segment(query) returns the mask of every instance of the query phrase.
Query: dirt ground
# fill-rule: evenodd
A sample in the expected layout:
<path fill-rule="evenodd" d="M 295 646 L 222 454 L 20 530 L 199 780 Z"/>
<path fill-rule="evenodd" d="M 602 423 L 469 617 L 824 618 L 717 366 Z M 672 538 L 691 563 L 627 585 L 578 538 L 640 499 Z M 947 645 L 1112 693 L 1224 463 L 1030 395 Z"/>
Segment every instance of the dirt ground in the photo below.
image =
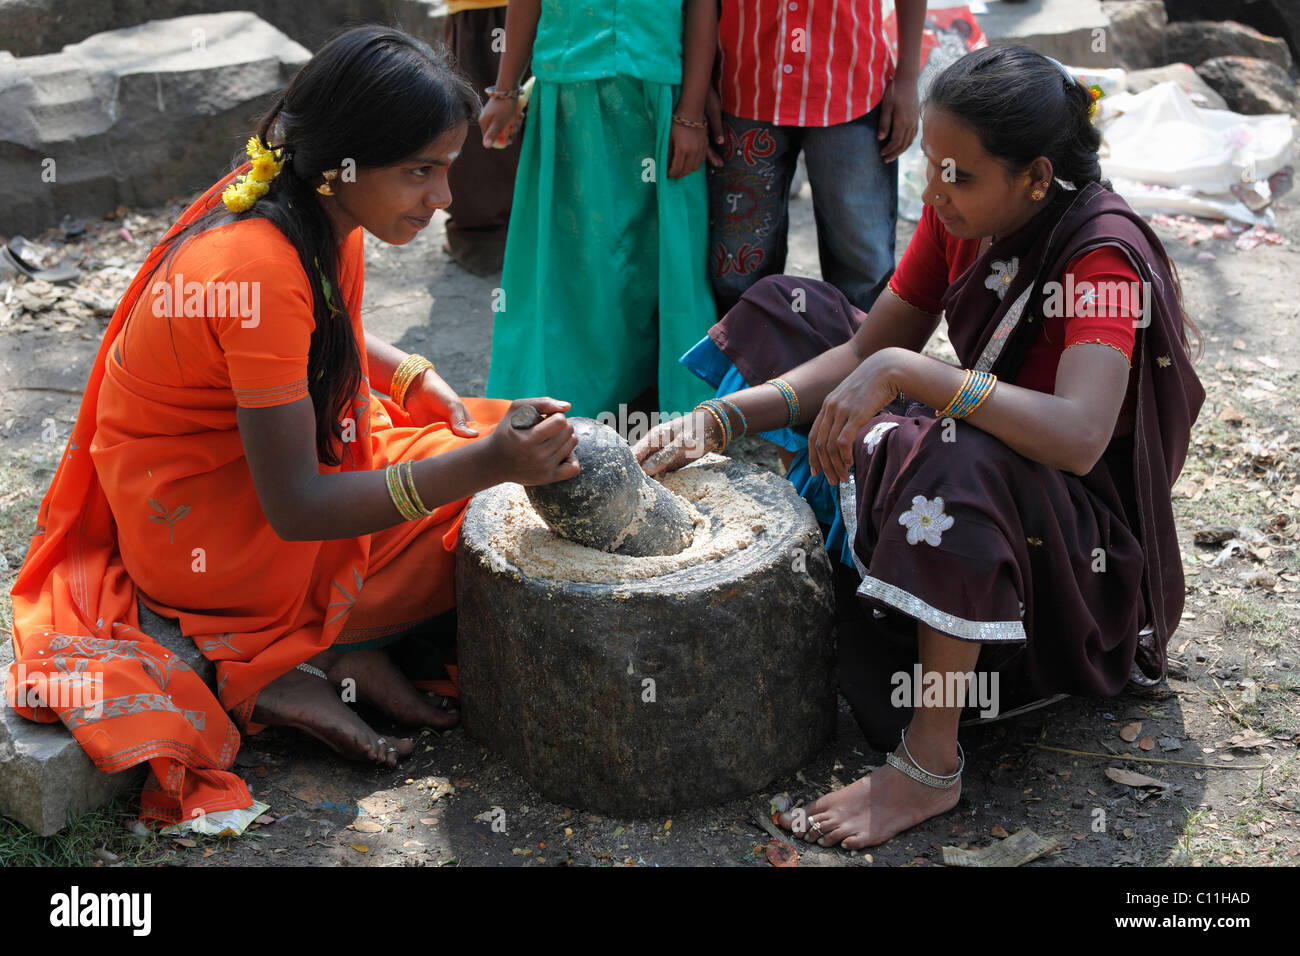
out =
<path fill-rule="evenodd" d="M 1187 308 L 1206 338 L 1198 370 L 1209 393 L 1175 500 L 1187 578 L 1187 611 L 1170 648 L 1170 679 L 1150 692 L 1109 699 L 1070 699 L 1021 717 L 962 731 L 969 763 L 958 808 L 864 854 L 799 845 L 800 866 L 941 865 L 943 846 L 981 847 L 1026 827 L 1060 846 L 1031 866 L 1294 864 L 1300 851 L 1300 648 L 1297 454 L 1300 430 L 1289 418 L 1300 395 L 1300 212 L 1283 202 L 1277 229 L 1293 243 L 1239 251 L 1231 238 L 1187 244 L 1172 227 L 1157 226 L 1180 270 Z M 276 821 L 255 826 L 243 838 L 184 841 L 129 833 L 135 811 L 127 798 L 92 818 L 73 849 L 57 837 L 41 842 L 0 818 L 0 859 L 200 866 L 247 865 L 767 865 L 769 799 L 777 792 L 808 800 L 883 763 L 883 755 L 869 749 L 843 703 L 833 741 L 795 776 L 733 803 L 647 820 L 618 819 L 552 804 L 462 730 L 425 732 L 415 754 L 394 772 L 347 764 L 308 737 L 274 730 L 246 740 L 236 767 Z M 55 311 L 0 329 L 0 627 L 6 637 L 11 623 L 7 593 L 32 533 L 37 507 L 62 450 L 106 319 L 92 315 L 69 319 Z M 412 245 L 397 249 L 368 240 L 365 325 L 399 347 L 431 356 L 444 377 L 464 394 L 481 394 L 487 373 L 494 281 L 470 277 L 445 256 L 440 221 Z M 811 206 L 806 188 L 794 204 L 789 272 L 818 276 Z M 135 218 L 136 243 L 122 240 L 86 268 L 135 271 L 164 210 Z M 774 456 L 750 446 L 743 455 L 775 469 Z M 1108 768 L 1146 775 L 1152 782 L 1108 778 Z M 504 833 L 490 823 L 497 807 L 504 811 Z M 94 225 L 111 239 L 120 222 Z M 899 253 L 912 229 L 901 223 Z"/>

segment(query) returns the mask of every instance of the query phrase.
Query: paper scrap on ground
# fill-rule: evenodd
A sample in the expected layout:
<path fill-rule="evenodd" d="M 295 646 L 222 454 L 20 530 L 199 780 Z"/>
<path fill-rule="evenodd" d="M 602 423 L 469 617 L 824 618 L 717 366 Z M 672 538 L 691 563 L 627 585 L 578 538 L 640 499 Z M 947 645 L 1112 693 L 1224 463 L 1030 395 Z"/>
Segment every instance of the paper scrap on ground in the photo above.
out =
<path fill-rule="evenodd" d="M 986 867 L 1015 867 L 1036 859 L 1059 848 L 1059 843 L 1054 839 L 1043 839 L 1028 828 L 1017 831 L 1009 837 L 987 847 L 965 850 L 951 846 L 943 846 L 943 864 L 951 866 Z"/>
<path fill-rule="evenodd" d="M 255 800 L 251 807 L 203 814 L 160 829 L 161 834 L 172 836 L 183 836 L 189 833 L 205 835 L 234 837 L 241 836 L 251 823 L 270 809 L 268 805 Z"/>

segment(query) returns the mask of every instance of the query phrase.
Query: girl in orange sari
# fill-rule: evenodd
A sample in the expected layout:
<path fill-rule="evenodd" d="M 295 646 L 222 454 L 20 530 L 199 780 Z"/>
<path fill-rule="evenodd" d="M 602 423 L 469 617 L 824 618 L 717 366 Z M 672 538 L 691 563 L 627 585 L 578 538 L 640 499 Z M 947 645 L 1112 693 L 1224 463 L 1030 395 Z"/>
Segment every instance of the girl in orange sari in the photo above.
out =
<path fill-rule="evenodd" d="M 566 403 L 547 398 L 511 402 L 459 397 L 421 356 L 408 356 L 362 329 L 362 228 L 389 244 L 409 243 L 451 199 L 446 174 L 480 108 L 475 93 L 433 50 L 397 30 L 365 26 L 337 36 L 303 67 L 249 142 L 250 162 L 215 185 L 190 207 L 146 261 L 113 317 L 95 360 L 71 439 L 40 509 L 36 532 L 13 590 L 15 651 L 9 686 L 49 687 L 45 701 L 17 692 L 18 711 L 34 721 L 63 721 L 102 771 L 114 772 L 148 761 L 142 818 L 167 822 L 251 805 L 251 795 L 231 768 L 241 737 L 269 725 L 299 726 L 347 756 L 393 765 L 413 743 L 382 738 L 344 704 L 335 688 L 343 685 L 406 725 L 450 726 L 457 717 L 419 694 L 382 647 L 454 605 L 453 548 L 469 496 L 502 480 L 541 485 L 577 474 Z M 216 697 L 187 665 L 139 630 L 138 600 L 178 624 L 216 666 Z M 528 403 L 548 417 L 530 431 L 494 427 L 513 407 Z M 87 705 L 84 695 L 65 692 L 91 683 L 104 697 Z"/>

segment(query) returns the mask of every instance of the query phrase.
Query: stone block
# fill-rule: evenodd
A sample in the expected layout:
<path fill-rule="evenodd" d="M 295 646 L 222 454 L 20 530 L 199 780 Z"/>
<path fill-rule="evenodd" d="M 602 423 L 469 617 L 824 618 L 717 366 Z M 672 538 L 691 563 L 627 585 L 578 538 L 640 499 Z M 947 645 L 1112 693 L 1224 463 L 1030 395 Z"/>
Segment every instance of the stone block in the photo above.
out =
<path fill-rule="evenodd" d="M 210 185 L 239 153 L 256 119 L 309 56 L 307 50 L 252 14 L 236 12 L 177 18 L 99 34 L 52 55 L 0 59 L 0 235 L 39 231 L 55 224 L 64 216 L 102 216 L 119 205 L 155 205 Z"/>
<path fill-rule="evenodd" d="M 9 707 L 6 685 L 13 656 L 12 643 L 0 644 L 0 814 L 14 819 L 43 837 L 61 830 L 71 818 L 105 804 L 120 793 L 140 790 L 147 770 L 143 765 L 113 775 L 99 771 L 71 734 L 61 723 L 41 724 L 27 720 Z M 214 683 L 214 665 L 200 654 L 193 642 L 182 635 L 175 620 L 162 618 L 140 604 L 141 628 L 193 667 L 211 688 Z"/>
<path fill-rule="evenodd" d="M 255 14 L 297 42 L 314 51 L 337 29 L 360 22 L 376 22 L 397 25 L 426 42 L 441 40 L 446 12 L 446 0 L 114 0 L 110 3 L 81 0 L 0 0 L 0 46 L 21 57 L 52 53 L 94 34 L 139 25 L 151 20 L 234 11 L 246 11 Z"/>
<path fill-rule="evenodd" d="M 992 43 L 1020 43 L 1069 65 L 1085 67 L 1110 67 L 1116 65 L 1111 39 L 1107 32 L 1111 22 L 1103 12 L 1100 0 L 1025 0 L 1018 2 L 991 0 L 987 5 L 988 11 L 978 17 L 981 28 Z"/>
<path fill-rule="evenodd" d="M 13 819 L 42 836 L 53 834 L 64 827 L 70 818 L 105 804 L 120 793 L 142 787 L 146 770 L 143 766 L 111 775 L 100 772 L 62 723 L 42 724 L 29 721 L 9 707 L 7 689 L 8 671 L 13 659 L 12 643 L 0 645 L 0 813 Z"/>

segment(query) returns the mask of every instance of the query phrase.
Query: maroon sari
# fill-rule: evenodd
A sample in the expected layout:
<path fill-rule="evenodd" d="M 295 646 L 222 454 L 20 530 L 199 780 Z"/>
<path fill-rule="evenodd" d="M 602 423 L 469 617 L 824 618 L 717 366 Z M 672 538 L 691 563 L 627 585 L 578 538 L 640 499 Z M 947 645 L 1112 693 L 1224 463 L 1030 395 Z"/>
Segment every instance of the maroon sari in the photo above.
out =
<path fill-rule="evenodd" d="M 945 425 L 930 408 L 901 397 L 869 422 L 855 440 L 853 478 L 841 487 L 842 514 L 854 545 L 861 619 L 839 632 L 840 684 L 870 742 L 891 749 L 912 711 L 890 704 L 891 675 L 911 671 L 916 658 L 916 622 L 982 646 L 978 669 L 998 671 L 1001 710 L 1055 693 L 1115 695 L 1132 679 L 1149 685 L 1165 674 L 1167 644 L 1179 621 L 1184 601 L 1183 573 L 1170 499 L 1204 395 L 1184 345 L 1181 309 L 1159 240 L 1123 200 L 1095 182 L 1077 191 L 1060 191 L 1023 229 L 994 243 L 950 288 L 943 301 L 952 344 L 963 367 L 984 369 L 1013 382 L 1028 345 L 1043 330 L 1044 283 L 1063 280 L 1068 263 L 1104 244 L 1123 251 L 1149 291 L 1150 323 L 1137 329 L 1130 388 L 1136 388 L 1136 422 L 1132 434 L 1116 437 L 1092 471 L 1081 477 L 1028 459 L 964 420 Z M 709 334 L 751 385 L 774 377 L 847 340 L 863 318 L 831 286 L 809 280 L 773 277 L 757 285 Z M 1019 266 L 1001 298 L 985 285 L 994 265 L 1014 259 Z M 796 287 L 809 305 L 803 313 L 791 308 Z"/>

